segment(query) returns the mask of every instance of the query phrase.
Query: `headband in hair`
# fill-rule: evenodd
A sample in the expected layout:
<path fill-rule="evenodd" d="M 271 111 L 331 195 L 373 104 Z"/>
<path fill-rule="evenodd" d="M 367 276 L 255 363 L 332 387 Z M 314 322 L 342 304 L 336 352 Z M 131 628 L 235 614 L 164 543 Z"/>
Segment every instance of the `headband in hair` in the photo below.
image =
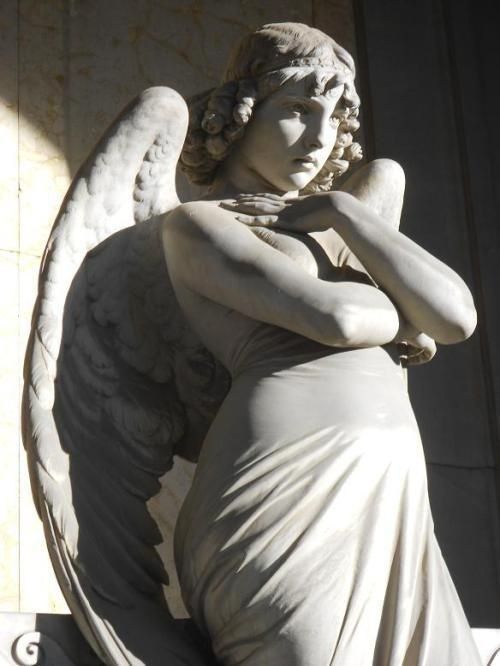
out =
<path fill-rule="evenodd" d="M 353 73 L 350 68 L 339 60 L 332 61 L 332 58 L 310 57 L 303 57 L 301 58 L 274 60 L 270 69 L 262 69 L 258 76 L 290 68 L 325 68 L 339 70 L 343 73 L 352 77 Z"/>

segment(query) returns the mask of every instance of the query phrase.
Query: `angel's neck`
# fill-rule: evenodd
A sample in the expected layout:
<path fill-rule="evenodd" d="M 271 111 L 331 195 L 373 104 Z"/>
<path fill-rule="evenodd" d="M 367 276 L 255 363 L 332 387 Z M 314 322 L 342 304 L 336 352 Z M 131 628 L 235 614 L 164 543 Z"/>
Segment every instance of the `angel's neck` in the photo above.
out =
<path fill-rule="evenodd" d="M 242 194 L 271 193 L 286 197 L 294 196 L 298 196 L 298 191 L 292 192 L 284 192 L 278 189 L 254 170 L 243 164 L 237 160 L 232 160 L 230 156 L 221 166 L 212 186 L 209 191 L 207 198 L 219 199 L 232 198 Z"/>

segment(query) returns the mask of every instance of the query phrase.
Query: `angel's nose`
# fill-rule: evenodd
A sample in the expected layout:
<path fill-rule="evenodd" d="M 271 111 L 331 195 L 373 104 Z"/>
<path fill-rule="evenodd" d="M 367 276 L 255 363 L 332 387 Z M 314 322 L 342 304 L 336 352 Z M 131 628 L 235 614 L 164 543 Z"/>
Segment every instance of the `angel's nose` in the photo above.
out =
<path fill-rule="evenodd" d="M 322 148 L 332 141 L 333 141 L 336 135 L 336 130 L 333 126 L 329 115 L 325 114 L 319 114 L 315 117 L 312 117 L 305 138 L 305 145 L 310 149 L 317 150 Z"/>

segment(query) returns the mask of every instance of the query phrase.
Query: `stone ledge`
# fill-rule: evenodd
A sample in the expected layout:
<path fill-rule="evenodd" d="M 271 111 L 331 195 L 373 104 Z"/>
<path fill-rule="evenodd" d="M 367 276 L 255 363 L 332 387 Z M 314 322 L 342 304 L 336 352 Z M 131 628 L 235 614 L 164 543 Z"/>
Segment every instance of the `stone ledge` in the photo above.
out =
<path fill-rule="evenodd" d="M 0 666 L 14 665 L 21 666 L 103 666 L 102 662 L 96 657 L 81 634 L 71 616 L 62 614 L 7 613 L 3 611 L 0 615 Z M 485 666 L 500 666 L 500 629 L 473 629 L 473 633 Z"/>
<path fill-rule="evenodd" d="M 96 657 L 81 634 L 71 616 L 67 614 L 19 613 L 11 613 L 1 612 L 0 617 L 0 665 L 34 666 L 38 665 L 49 666 L 103 666 L 102 662 Z"/>

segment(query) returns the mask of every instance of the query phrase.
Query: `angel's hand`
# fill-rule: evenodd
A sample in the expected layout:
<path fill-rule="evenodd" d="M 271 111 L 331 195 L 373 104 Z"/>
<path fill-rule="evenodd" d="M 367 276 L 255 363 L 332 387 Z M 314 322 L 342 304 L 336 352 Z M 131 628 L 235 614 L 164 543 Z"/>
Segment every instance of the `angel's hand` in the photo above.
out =
<path fill-rule="evenodd" d="M 233 200 L 222 201 L 219 206 L 237 213 L 236 219 L 249 226 L 257 226 L 270 227 L 295 232 L 307 232 L 322 231 L 330 227 L 333 221 L 330 213 L 333 209 L 329 198 L 322 195 L 311 195 L 284 199 L 278 195 L 266 193 L 259 194 L 241 194 Z"/>
<path fill-rule="evenodd" d="M 423 364 L 429 362 L 435 355 L 437 350 L 435 341 L 424 333 L 419 333 L 414 337 L 399 343 L 401 361 L 404 367 Z"/>
<path fill-rule="evenodd" d="M 279 215 L 290 206 L 292 200 L 284 199 L 279 195 L 268 193 L 259 193 L 255 194 L 244 194 L 238 195 L 235 199 L 221 201 L 219 205 L 225 209 L 237 213 L 236 219 L 241 222 L 249 226 L 278 226 Z"/>

